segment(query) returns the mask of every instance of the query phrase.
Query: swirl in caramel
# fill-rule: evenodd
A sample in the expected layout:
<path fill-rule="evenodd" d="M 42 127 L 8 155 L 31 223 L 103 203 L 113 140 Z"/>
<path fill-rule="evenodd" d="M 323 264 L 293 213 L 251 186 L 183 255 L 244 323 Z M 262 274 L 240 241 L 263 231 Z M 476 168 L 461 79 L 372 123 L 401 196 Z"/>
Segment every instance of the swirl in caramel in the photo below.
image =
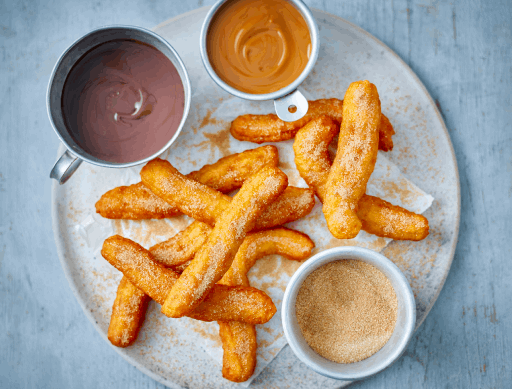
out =
<path fill-rule="evenodd" d="M 207 36 L 207 51 L 210 62 L 217 75 L 225 82 L 239 91 L 254 94 L 264 94 L 277 91 L 287 86 L 300 76 L 307 64 L 311 51 L 311 40 L 308 27 L 304 19 L 296 8 L 286 0 L 232 0 L 225 3 L 217 12 L 211 22 Z"/>

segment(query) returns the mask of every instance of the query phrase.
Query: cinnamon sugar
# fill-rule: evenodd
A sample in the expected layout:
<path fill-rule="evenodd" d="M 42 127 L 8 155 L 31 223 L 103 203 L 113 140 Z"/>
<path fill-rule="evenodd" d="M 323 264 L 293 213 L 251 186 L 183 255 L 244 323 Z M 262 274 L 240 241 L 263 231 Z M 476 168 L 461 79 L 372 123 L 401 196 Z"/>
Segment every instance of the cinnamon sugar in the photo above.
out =
<path fill-rule="evenodd" d="M 302 333 L 308 344 L 320 355 L 332 361 L 340 363 L 354 363 L 370 357 L 385 345 L 393 333 L 397 316 L 397 298 L 390 281 L 381 271 L 371 265 L 359 260 L 339 260 L 327 264 L 312 272 L 303 283 L 298 293 L 296 303 L 297 320 Z"/>

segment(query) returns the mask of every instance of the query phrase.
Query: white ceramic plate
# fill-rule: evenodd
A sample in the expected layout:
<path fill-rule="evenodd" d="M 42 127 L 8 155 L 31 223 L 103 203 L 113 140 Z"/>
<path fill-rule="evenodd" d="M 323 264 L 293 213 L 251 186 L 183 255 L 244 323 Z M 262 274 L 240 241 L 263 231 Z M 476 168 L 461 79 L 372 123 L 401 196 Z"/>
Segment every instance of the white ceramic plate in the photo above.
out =
<path fill-rule="evenodd" d="M 318 61 L 312 73 L 301 87 L 312 98 L 342 97 L 351 80 L 368 79 L 378 86 L 383 110 L 395 126 L 394 150 L 386 155 L 412 182 L 436 199 L 425 215 L 430 221 L 430 236 L 422 242 L 391 242 L 382 252 L 402 269 L 414 290 L 417 303 L 418 326 L 422 323 L 437 298 L 449 271 L 456 246 L 460 212 L 460 191 L 457 167 L 451 142 L 443 121 L 431 97 L 419 79 L 399 57 L 381 42 L 356 26 L 333 15 L 314 9 L 313 13 L 319 25 L 321 45 Z M 121 170 L 105 169 L 83 164 L 66 185 L 60 186 L 55 182 L 52 187 L 52 219 L 58 254 L 71 288 L 87 316 L 108 343 L 106 336 L 111 308 L 120 274 L 89 248 L 76 229 L 76 225 L 93 212 L 96 200 L 126 173 Z M 183 339 L 160 313 L 157 305 L 153 303 L 149 307 L 146 322 L 135 345 L 126 349 L 115 349 L 129 362 L 156 380 L 172 388 L 192 387 L 196 388 L 223 387 L 228 388 L 238 386 L 223 379 L 220 374 L 220 360 L 216 363 L 190 339 Z M 193 92 L 190 116 L 181 135 L 194 130 L 199 112 L 210 106 L 214 107 L 229 96 L 213 83 L 203 68 L 199 53 L 199 32 L 208 6 L 182 15 L 157 26 L 154 30 L 170 42 L 180 55 L 189 72 Z M 347 384 L 320 376 L 306 368 L 286 346 L 250 387 L 334 388 Z M 147 247 L 153 241 L 160 241 L 176 232 L 176 226 L 149 221 L 140 225 L 148 233 L 142 234 L 140 243 Z M 199 162 L 218 158 L 223 139 L 218 140 L 216 147 L 206 145 L 204 149 L 210 157 L 196 156 Z M 130 222 L 118 222 L 117 229 L 130 228 Z M 61 144 L 59 155 L 65 150 Z M 219 137 L 228 137 L 224 131 Z"/>

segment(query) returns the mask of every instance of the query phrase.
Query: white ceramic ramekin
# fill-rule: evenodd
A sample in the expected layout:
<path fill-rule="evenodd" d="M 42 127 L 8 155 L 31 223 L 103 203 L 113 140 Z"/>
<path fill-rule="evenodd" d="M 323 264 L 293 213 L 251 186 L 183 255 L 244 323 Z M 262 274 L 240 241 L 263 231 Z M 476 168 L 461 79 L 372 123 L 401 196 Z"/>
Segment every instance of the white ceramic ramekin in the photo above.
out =
<path fill-rule="evenodd" d="M 342 380 L 358 380 L 374 375 L 385 369 L 397 361 L 405 350 L 413 334 L 416 320 L 416 306 L 414 296 L 407 280 L 397 266 L 384 256 L 371 250 L 357 247 L 339 247 L 320 252 L 308 260 L 295 272 L 286 289 L 282 305 L 282 321 L 285 335 L 291 348 L 298 358 L 314 371 L 331 378 Z M 397 321 L 392 336 L 382 349 L 368 358 L 359 362 L 344 364 L 333 362 L 317 354 L 308 344 L 304 338 L 297 321 L 295 307 L 298 292 L 302 284 L 310 273 L 327 263 L 342 259 L 348 259 L 361 260 L 374 266 L 382 272 L 390 281 L 396 294 L 398 302 Z"/>

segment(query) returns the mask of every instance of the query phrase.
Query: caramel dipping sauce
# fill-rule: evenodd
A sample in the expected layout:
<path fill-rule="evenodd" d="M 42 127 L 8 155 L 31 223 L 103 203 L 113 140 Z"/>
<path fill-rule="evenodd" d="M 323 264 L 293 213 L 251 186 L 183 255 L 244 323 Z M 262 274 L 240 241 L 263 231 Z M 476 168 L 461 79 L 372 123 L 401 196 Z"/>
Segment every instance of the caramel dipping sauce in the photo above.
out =
<path fill-rule="evenodd" d="M 225 3 L 215 15 L 209 27 L 207 38 L 207 52 L 212 67 L 218 76 L 229 85 L 240 91 L 253 94 L 265 94 L 277 91 L 287 86 L 300 76 L 308 62 L 312 49 L 310 33 L 306 22 L 294 5 L 285 0 L 232 0 Z"/>
<path fill-rule="evenodd" d="M 87 52 L 70 71 L 65 82 L 62 97 L 62 109 L 67 129 L 74 140 L 82 149 L 91 155 L 104 161 L 126 163 L 138 161 L 157 153 L 165 144 L 169 142 L 179 127 L 184 111 L 184 88 L 177 70 L 171 61 L 153 46 L 133 40 L 114 40 L 99 45 Z"/>

